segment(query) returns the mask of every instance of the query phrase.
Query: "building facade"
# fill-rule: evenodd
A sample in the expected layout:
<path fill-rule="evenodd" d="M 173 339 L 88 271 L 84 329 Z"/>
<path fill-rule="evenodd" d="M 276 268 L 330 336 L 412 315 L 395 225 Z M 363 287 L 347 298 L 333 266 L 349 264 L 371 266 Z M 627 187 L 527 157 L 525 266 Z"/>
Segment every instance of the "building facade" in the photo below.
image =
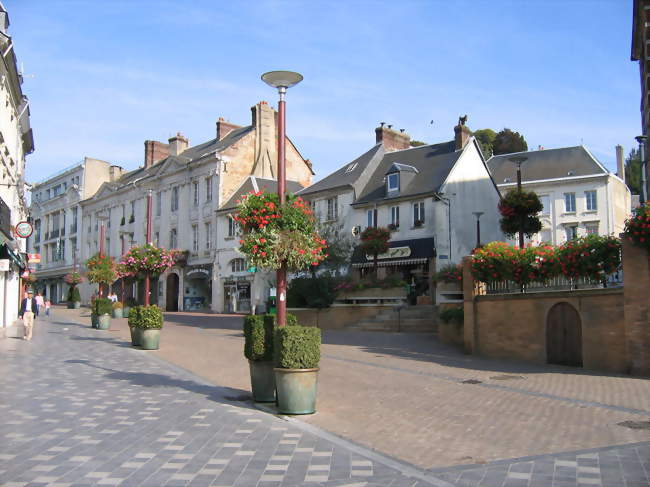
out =
<path fill-rule="evenodd" d="M 640 103 L 641 124 L 642 134 L 646 137 L 650 135 L 649 129 L 650 125 L 650 50 L 648 46 L 650 39 L 650 0 L 634 0 L 633 5 L 632 43 L 631 48 L 631 60 L 639 63 L 640 85 L 641 98 Z M 646 190 L 645 194 L 646 198 L 650 192 L 650 180 L 648 180 L 648 166 L 647 161 L 650 144 L 646 139 L 646 160 L 642 161 L 643 165 L 642 180 L 646 179 Z"/>
<path fill-rule="evenodd" d="M 18 69 L 13 40 L 8 34 L 9 20 L 8 13 L 0 2 L 0 48 L 2 52 L 0 67 L 0 97 L 3 102 L 0 107 L 0 327 L 0 336 L 5 336 L 8 327 L 14 326 L 17 319 L 19 303 L 21 298 L 21 275 L 26 269 L 25 251 L 26 247 L 25 239 L 16 235 L 15 228 L 18 223 L 27 221 L 28 214 L 25 199 L 25 157 L 34 150 L 33 134 L 30 125 L 30 115 L 29 102 L 22 90 L 23 78 Z"/>
<path fill-rule="evenodd" d="M 539 216 L 543 226 L 540 233 L 527 240 L 533 243 L 547 242 L 556 245 L 563 243 L 573 238 L 591 234 L 618 236 L 624 229 L 625 221 L 631 213 L 631 192 L 622 178 L 611 173 L 583 146 L 577 146 L 494 156 L 488 160 L 487 164 L 501 192 L 505 193 L 516 188 L 516 164 L 508 159 L 514 156 L 521 156 L 526 158 L 521 167 L 523 189 L 536 192 L 544 207 Z"/>

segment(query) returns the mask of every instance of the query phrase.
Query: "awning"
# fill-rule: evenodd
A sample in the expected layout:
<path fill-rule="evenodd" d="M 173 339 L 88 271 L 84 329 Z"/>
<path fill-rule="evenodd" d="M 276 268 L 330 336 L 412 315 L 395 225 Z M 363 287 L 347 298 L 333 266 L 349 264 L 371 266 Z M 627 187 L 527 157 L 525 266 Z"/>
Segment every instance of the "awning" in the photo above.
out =
<path fill-rule="evenodd" d="M 7 259 L 11 260 L 14 264 L 22 269 L 24 269 L 26 265 L 24 260 L 19 252 L 12 250 L 6 243 L 1 245 L 0 246 L 0 259 Z"/>
<path fill-rule="evenodd" d="M 412 265 L 425 263 L 435 256 L 435 242 L 434 238 L 419 239 L 396 241 L 389 242 L 389 251 L 378 256 L 378 266 Z M 354 251 L 352 257 L 352 267 L 358 268 L 367 267 L 372 267 L 374 264 L 372 256 L 366 255 L 365 256 L 358 246 Z"/>

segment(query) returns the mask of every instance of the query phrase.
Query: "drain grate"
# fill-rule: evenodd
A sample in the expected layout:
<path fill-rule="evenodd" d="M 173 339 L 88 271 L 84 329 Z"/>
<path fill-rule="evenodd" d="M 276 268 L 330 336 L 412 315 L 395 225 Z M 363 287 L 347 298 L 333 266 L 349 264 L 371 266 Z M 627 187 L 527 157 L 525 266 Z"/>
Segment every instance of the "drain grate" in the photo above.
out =
<path fill-rule="evenodd" d="M 460 382 L 463 384 L 478 384 L 482 383 L 482 381 L 475 379 L 467 379 Z"/>
<path fill-rule="evenodd" d="M 617 423 L 617 425 L 625 427 L 632 429 L 643 430 L 650 430 L 650 421 L 625 421 Z"/>
<path fill-rule="evenodd" d="M 490 379 L 493 380 L 501 381 L 508 380 L 518 380 L 525 379 L 525 377 L 524 376 L 514 375 L 503 374 L 501 375 L 491 376 Z"/>

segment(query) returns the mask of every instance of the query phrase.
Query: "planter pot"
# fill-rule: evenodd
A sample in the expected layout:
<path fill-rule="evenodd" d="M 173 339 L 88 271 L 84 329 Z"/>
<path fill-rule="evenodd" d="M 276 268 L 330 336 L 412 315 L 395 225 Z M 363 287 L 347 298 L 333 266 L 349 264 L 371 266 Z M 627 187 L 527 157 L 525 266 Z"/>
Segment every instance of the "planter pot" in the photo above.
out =
<path fill-rule="evenodd" d="M 131 338 L 132 342 L 132 346 L 138 346 L 140 345 L 141 337 L 140 338 L 141 331 L 139 328 L 135 327 L 130 327 Z"/>
<path fill-rule="evenodd" d="M 111 316 L 108 314 L 103 314 L 98 317 L 98 324 L 97 328 L 103 330 L 107 330 L 110 328 L 110 324 Z"/>
<path fill-rule="evenodd" d="M 140 346 L 144 350 L 155 350 L 159 349 L 160 329 L 139 329 Z"/>
<path fill-rule="evenodd" d="M 249 360 L 252 393 L 254 401 L 259 402 L 275 402 L 276 398 L 275 389 L 275 377 L 273 363 L 272 361 L 253 361 Z"/>
<path fill-rule="evenodd" d="M 123 317 L 123 308 L 114 308 L 113 311 L 113 318 L 114 318 L 118 319 Z"/>
<path fill-rule="evenodd" d="M 73 302 L 73 308 L 76 309 L 80 309 L 81 307 L 81 303 L 80 301 L 77 301 Z"/>
<path fill-rule="evenodd" d="M 125 307 L 122 308 L 122 317 L 124 318 L 128 318 L 129 316 L 130 308 L 125 306 Z"/>
<path fill-rule="evenodd" d="M 74 303 L 72 302 L 68 302 L 67 305 L 67 309 L 74 309 Z"/>
<path fill-rule="evenodd" d="M 97 328 L 98 326 L 98 316 L 95 314 L 91 314 L 91 325 L 93 328 Z"/>
<path fill-rule="evenodd" d="M 274 368 L 275 378 L 276 382 L 278 411 L 285 414 L 311 414 L 315 412 L 317 389 L 317 381 L 319 368 L 307 369 L 292 369 Z"/>

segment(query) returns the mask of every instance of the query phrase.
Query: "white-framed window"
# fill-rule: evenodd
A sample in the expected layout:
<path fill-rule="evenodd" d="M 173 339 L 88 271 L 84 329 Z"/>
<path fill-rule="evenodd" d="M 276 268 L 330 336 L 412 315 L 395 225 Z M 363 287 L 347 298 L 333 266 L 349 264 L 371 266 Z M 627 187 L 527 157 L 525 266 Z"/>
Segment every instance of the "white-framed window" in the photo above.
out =
<path fill-rule="evenodd" d="M 170 232 L 170 237 L 169 241 L 170 241 L 169 247 L 172 248 L 176 248 L 177 246 L 177 230 L 174 228 L 172 228 Z"/>
<path fill-rule="evenodd" d="M 576 211 L 576 204 L 575 193 L 564 193 L 565 205 L 565 212 L 570 213 L 572 213 Z"/>
<path fill-rule="evenodd" d="M 367 228 L 374 227 L 376 226 L 375 214 L 375 210 L 369 209 L 371 210 L 367 210 Z"/>
<path fill-rule="evenodd" d="M 592 191 L 585 191 L 586 209 L 588 211 L 597 211 L 597 194 L 595 190 L 590 190 Z"/>
<path fill-rule="evenodd" d="M 179 202 L 179 188 L 180 187 L 176 186 L 172 188 L 171 193 L 171 211 L 174 212 L 178 210 Z"/>
<path fill-rule="evenodd" d="M 596 223 L 589 223 L 585 224 L 585 228 L 587 236 L 588 235 L 598 235 L 599 233 L 599 225 L 596 221 Z"/>
<path fill-rule="evenodd" d="M 338 217 L 338 206 L 337 197 L 333 197 L 335 198 L 331 198 L 327 199 L 327 220 L 330 221 L 336 220 Z"/>
<path fill-rule="evenodd" d="M 198 253 L 199 242 L 199 238 L 198 225 L 193 223 L 192 228 L 192 249 L 194 253 Z"/>
<path fill-rule="evenodd" d="M 400 227 L 399 226 L 399 206 L 394 206 L 390 208 L 391 212 L 391 224 L 396 228 Z"/>
<path fill-rule="evenodd" d="M 206 237 L 205 244 L 205 249 L 210 250 L 212 246 L 212 223 L 210 222 L 206 222 L 205 225 L 205 233 Z"/>
<path fill-rule="evenodd" d="M 162 207 L 162 191 L 161 191 L 156 194 L 156 216 L 160 216 L 161 215 Z"/>
<path fill-rule="evenodd" d="M 539 199 L 543 207 L 541 212 L 540 213 L 545 216 L 550 216 L 551 212 L 550 197 L 549 195 L 541 195 L 540 194 Z"/>
<path fill-rule="evenodd" d="M 213 180 L 212 176 L 207 176 L 205 182 L 206 180 L 206 202 L 208 202 L 212 201 L 213 192 L 213 188 L 212 181 Z"/>
<path fill-rule="evenodd" d="M 133 201 L 131 201 L 131 210 L 130 219 L 131 223 L 134 219 L 135 215 L 135 200 Z"/>
<path fill-rule="evenodd" d="M 233 273 L 238 272 L 243 272 L 247 270 L 247 267 L 245 259 L 241 258 L 236 258 L 231 261 L 231 270 Z"/>
<path fill-rule="evenodd" d="M 399 173 L 392 173 L 387 176 L 387 188 L 389 192 L 392 191 L 398 191 L 399 189 Z"/>
<path fill-rule="evenodd" d="M 228 237 L 232 237 L 236 236 L 239 232 L 239 225 L 234 219 L 232 216 L 228 216 Z"/>
<path fill-rule="evenodd" d="M 194 207 L 199 205 L 199 183 L 195 180 L 192 184 L 193 203 Z"/>
<path fill-rule="evenodd" d="M 419 227 L 423 225 L 425 221 L 425 211 L 424 202 L 417 202 L 413 204 L 413 227 Z"/>
<path fill-rule="evenodd" d="M 577 225 L 567 225 L 569 226 L 565 226 L 566 240 L 568 241 L 577 238 Z"/>

